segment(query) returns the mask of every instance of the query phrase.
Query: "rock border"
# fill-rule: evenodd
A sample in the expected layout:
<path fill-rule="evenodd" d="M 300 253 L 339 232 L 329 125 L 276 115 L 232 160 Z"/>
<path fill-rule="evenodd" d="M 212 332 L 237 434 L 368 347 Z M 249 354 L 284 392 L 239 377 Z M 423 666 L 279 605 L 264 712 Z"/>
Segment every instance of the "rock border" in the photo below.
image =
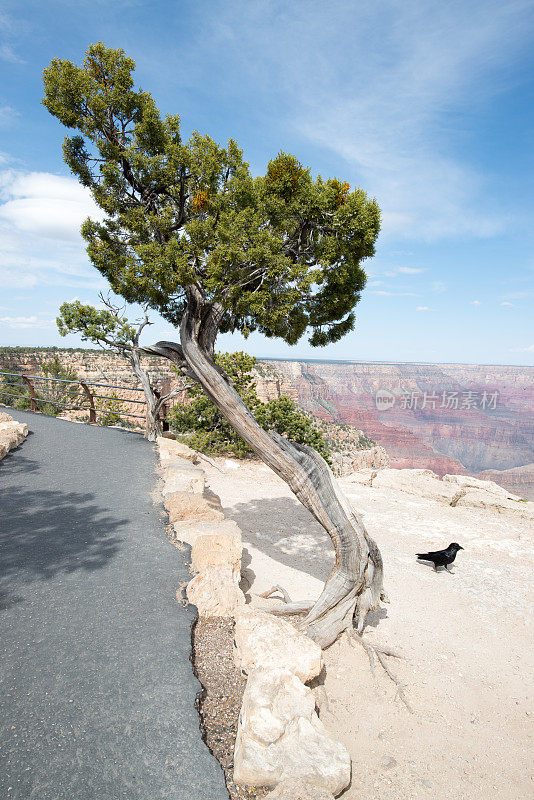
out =
<path fill-rule="evenodd" d="M 16 448 L 25 440 L 28 435 L 28 425 L 25 423 L 20 423 L 15 420 L 8 414 L 4 412 L 0 412 L 0 461 L 12 450 Z"/>
<path fill-rule="evenodd" d="M 166 437 L 159 437 L 157 443 L 162 470 L 164 503 L 177 542 L 191 545 L 191 579 L 184 588 L 188 602 L 197 607 L 199 617 L 225 617 L 234 619 L 234 660 L 247 681 L 243 697 L 234 752 L 234 783 L 250 787 L 266 787 L 274 790 L 267 797 L 319 800 L 329 800 L 347 788 L 351 778 L 351 762 L 347 749 L 328 734 L 317 713 L 314 693 L 306 684 L 318 676 L 323 668 L 323 657 L 320 647 L 299 631 L 289 622 L 248 604 L 239 584 L 241 578 L 242 532 L 234 521 L 225 519 L 220 499 L 206 488 L 204 470 L 199 466 L 200 455 L 186 445 Z"/>

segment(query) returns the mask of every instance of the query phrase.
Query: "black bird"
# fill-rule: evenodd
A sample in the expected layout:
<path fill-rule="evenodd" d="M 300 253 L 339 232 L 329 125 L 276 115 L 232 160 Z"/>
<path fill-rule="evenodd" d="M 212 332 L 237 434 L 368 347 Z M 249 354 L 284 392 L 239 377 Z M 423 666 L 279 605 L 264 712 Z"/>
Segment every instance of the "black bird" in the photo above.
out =
<path fill-rule="evenodd" d="M 435 571 L 437 571 L 438 566 L 445 566 L 450 573 L 449 565 L 453 563 L 459 550 L 465 549 L 457 543 L 453 542 L 447 548 L 443 550 L 425 553 L 421 554 L 417 554 L 417 558 L 420 559 L 433 562 Z"/>

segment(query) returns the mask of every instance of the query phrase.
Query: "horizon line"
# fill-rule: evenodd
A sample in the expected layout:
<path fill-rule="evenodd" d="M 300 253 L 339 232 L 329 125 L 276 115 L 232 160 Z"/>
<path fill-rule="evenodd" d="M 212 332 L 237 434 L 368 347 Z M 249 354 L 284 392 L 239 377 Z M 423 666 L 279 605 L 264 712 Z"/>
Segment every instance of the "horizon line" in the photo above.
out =
<path fill-rule="evenodd" d="M 426 366 L 467 366 L 490 367 L 515 367 L 533 369 L 534 364 L 516 364 L 488 362 L 435 361 L 381 360 L 320 358 L 304 357 L 260 356 L 251 355 L 259 361 L 275 361 L 324 363 L 337 364 L 417 365 Z M 0 345 L 0 355 L 2 350 L 52 350 L 83 351 L 99 353 L 113 353 L 113 351 L 102 349 L 78 346 L 79 347 L 63 347 L 56 345 L 43 346 L 33 345 Z"/>

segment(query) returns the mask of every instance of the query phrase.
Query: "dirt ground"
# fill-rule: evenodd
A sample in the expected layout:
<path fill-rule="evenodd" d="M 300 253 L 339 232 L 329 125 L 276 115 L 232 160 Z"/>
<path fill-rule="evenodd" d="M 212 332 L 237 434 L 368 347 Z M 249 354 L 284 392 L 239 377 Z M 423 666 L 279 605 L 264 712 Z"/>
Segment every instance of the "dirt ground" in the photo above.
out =
<path fill-rule="evenodd" d="M 195 674 L 202 684 L 203 690 L 198 700 L 198 708 L 202 723 L 202 730 L 205 742 L 222 766 L 231 800 L 258 800 L 268 794 L 268 789 L 237 786 L 233 781 L 233 753 L 237 730 L 239 714 L 246 681 L 234 662 L 232 645 L 234 624 L 232 619 L 224 618 L 216 618 L 204 619 L 200 618 L 195 625 L 193 632 L 194 666 Z"/>
<path fill-rule="evenodd" d="M 325 652 L 326 686 L 330 709 L 321 709 L 322 722 L 347 746 L 353 761 L 353 780 L 342 800 L 421 800 L 428 798 L 525 800 L 534 796 L 532 781 L 532 630 L 529 619 L 532 579 L 532 531 L 526 521 L 506 518 L 492 512 L 444 506 L 430 500 L 396 492 L 355 485 L 344 479 L 341 484 L 381 549 L 385 566 L 385 587 L 391 602 L 372 614 L 365 634 L 368 640 L 398 650 L 404 659 L 388 659 L 389 666 L 401 681 L 414 713 L 410 713 L 395 696 L 396 688 L 377 663 L 373 677 L 365 651 L 343 638 Z M 209 487 L 220 496 L 227 515 L 236 519 L 243 532 L 245 577 L 249 598 L 275 583 L 284 583 L 294 600 L 316 597 L 332 565 L 332 551 L 328 538 L 306 510 L 299 505 L 282 482 L 261 463 L 221 460 L 225 474 L 206 466 Z M 414 553 L 447 545 L 456 540 L 467 549 L 459 554 L 453 575 L 416 561 Z"/>

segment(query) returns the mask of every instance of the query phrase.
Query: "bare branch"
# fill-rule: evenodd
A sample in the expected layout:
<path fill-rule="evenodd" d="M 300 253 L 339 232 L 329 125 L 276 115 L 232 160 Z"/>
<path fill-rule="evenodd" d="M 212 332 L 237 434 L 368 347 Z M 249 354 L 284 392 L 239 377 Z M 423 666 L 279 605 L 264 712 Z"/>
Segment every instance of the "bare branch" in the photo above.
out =
<path fill-rule="evenodd" d="M 148 312 L 148 305 L 147 303 L 142 306 L 144 315 L 143 319 L 139 322 L 137 330 L 134 336 L 134 346 L 137 347 L 139 346 L 139 342 L 140 336 L 142 332 L 145 327 L 154 324 L 149 321 Z"/>
<path fill-rule="evenodd" d="M 198 455 L 198 456 L 206 461 L 218 470 L 224 474 L 225 470 L 221 467 L 212 459 L 208 456 L 204 454 L 199 451 L 195 451 Z"/>

